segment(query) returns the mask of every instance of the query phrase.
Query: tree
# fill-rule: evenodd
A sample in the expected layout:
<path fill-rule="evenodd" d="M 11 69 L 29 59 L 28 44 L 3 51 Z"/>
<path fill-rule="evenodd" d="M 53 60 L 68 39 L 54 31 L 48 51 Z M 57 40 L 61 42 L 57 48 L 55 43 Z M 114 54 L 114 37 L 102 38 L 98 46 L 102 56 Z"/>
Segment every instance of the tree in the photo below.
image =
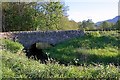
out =
<path fill-rule="evenodd" d="M 32 30 L 30 29 L 35 30 L 35 26 L 33 26 L 34 22 L 34 18 L 35 12 L 34 8 L 33 8 L 35 3 L 29 3 L 21 2 L 23 3 L 19 2 L 4 2 L 6 3 L 2 3 L 2 9 L 3 15 L 2 13 L 3 21 L 3 31 L 9 31 L 24 30 Z"/>
<path fill-rule="evenodd" d="M 118 20 L 115 25 L 115 28 L 118 30 L 120 30 L 120 20 Z"/>
<path fill-rule="evenodd" d="M 101 24 L 101 28 L 104 29 L 109 29 L 109 30 L 113 28 L 114 24 L 106 21 L 105 21 Z"/>
<path fill-rule="evenodd" d="M 109 23 L 106 21 L 104 21 L 101 25 L 102 28 L 105 29 L 109 27 Z"/>
<path fill-rule="evenodd" d="M 64 8 L 63 10 L 64 6 L 64 5 L 59 2 L 45 2 L 47 3 L 43 3 L 41 4 L 40 2 L 40 7 L 41 9 L 40 10 L 44 16 L 45 17 L 41 19 L 46 22 L 43 24 L 45 24 L 44 27 L 45 25 L 45 30 L 58 30 L 62 28 L 58 25 L 60 25 L 60 21 L 61 19 L 64 15 Z M 38 27 L 38 30 L 42 28 L 40 27 Z"/>
<path fill-rule="evenodd" d="M 95 28 L 94 24 L 91 19 L 88 19 L 86 22 L 85 20 L 80 23 L 79 22 L 79 27 L 80 29 L 89 30 L 93 30 Z"/>
<path fill-rule="evenodd" d="M 41 3 L 33 2 L 6 2 L 8 3 L 3 3 L 2 7 L 3 13 L 3 23 L 2 27 L 3 31 L 16 31 L 23 30 L 21 31 L 25 30 L 29 31 L 30 30 L 60 30 L 61 28 L 60 24 L 61 19 L 64 15 L 66 11 L 65 9 L 65 5 L 60 2 L 39 2 Z"/>

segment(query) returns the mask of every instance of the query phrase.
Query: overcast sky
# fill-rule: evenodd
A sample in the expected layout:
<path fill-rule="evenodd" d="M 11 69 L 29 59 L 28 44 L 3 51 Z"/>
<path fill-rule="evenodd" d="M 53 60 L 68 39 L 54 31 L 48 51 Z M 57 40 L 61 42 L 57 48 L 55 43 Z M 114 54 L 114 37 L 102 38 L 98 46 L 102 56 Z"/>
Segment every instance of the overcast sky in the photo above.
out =
<path fill-rule="evenodd" d="M 115 18 L 113 17 L 118 16 L 118 4 L 119 0 L 63 0 L 68 7 L 69 5 L 69 12 L 68 10 L 69 19 L 75 20 L 76 22 L 85 20 L 90 19 L 91 19 L 95 22 L 96 22 L 100 21 Z"/>

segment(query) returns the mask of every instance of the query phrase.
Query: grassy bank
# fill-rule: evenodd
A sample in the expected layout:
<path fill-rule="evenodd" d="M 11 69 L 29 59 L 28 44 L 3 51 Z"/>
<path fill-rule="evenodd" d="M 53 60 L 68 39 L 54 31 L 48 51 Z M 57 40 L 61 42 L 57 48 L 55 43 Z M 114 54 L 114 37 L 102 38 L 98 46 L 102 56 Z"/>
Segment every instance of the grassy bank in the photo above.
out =
<path fill-rule="evenodd" d="M 4 78 L 88 78 L 86 79 L 95 78 L 105 78 L 107 79 L 112 78 L 116 79 L 119 78 L 120 74 L 119 71 L 120 71 L 119 67 L 117 67 L 113 65 L 101 65 L 99 64 L 95 66 L 91 65 L 77 66 L 78 67 L 74 66 L 68 66 L 60 65 L 56 63 L 51 63 L 48 61 L 49 62 L 45 65 L 46 64 L 41 64 L 37 61 L 25 58 L 27 57 L 23 55 L 25 54 L 21 55 L 12 53 L 7 51 L 2 51 L 2 73 L 3 71 L 2 76 Z"/>
<path fill-rule="evenodd" d="M 60 63 L 69 64 L 67 63 L 72 64 L 77 64 L 75 65 L 82 64 L 97 64 L 95 63 L 104 64 L 108 64 L 112 63 L 110 64 L 120 65 L 120 55 L 118 51 L 118 44 L 120 43 L 119 38 L 117 32 L 113 31 L 111 32 L 107 31 L 109 32 L 104 31 L 106 32 L 100 32 L 96 31 L 98 32 L 86 32 L 86 35 L 82 37 L 75 38 L 68 41 L 63 42 L 59 44 L 52 48 L 45 50 L 45 52 L 47 52 L 51 58 L 52 58 L 60 62 Z"/>
<path fill-rule="evenodd" d="M 48 61 L 47 64 L 42 64 L 38 61 L 32 60 L 34 59 L 29 59 L 26 57 L 24 52 L 22 51 L 23 47 L 22 45 L 16 42 L 13 42 L 9 40 L 1 40 L 2 43 L 0 45 L 4 45 L 3 50 L 0 51 L 0 55 L 2 55 L 2 75 L 3 79 L 6 78 L 85 78 L 89 79 L 94 78 L 94 79 L 101 78 L 109 79 L 112 78 L 117 80 L 119 78 L 120 74 L 120 67 L 114 65 L 119 65 L 120 59 L 118 51 L 118 46 L 117 48 L 118 42 L 118 36 L 115 35 L 116 33 L 117 32 L 109 33 L 109 35 L 106 35 L 102 33 L 91 33 L 87 32 L 86 36 L 79 38 L 72 39 L 59 44 L 52 48 L 47 49 L 47 50 L 44 51 L 47 52 L 51 58 L 55 59 L 58 62 L 54 62 Z M 72 64 L 68 66 L 58 64 L 60 62 L 62 62 L 66 64 Z M 83 65 L 75 66 L 78 64 L 82 64 Z M 75 65 L 71 65 L 74 64 L 76 64 Z M 111 36 L 114 35 L 116 36 Z"/>

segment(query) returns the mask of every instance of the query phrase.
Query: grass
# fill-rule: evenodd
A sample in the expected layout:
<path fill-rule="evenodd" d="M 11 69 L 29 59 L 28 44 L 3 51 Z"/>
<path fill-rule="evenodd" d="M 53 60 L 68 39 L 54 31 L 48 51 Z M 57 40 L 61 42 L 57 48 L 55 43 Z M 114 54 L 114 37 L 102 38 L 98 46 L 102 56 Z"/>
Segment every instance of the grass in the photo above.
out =
<path fill-rule="evenodd" d="M 93 78 L 112 78 L 117 79 L 120 75 L 119 71 L 120 71 L 119 67 L 117 67 L 113 65 L 100 65 L 100 64 L 95 66 L 91 65 L 77 66 L 77 67 L 72 65 L 70 66 L 66 66 L 57 64 L 57 61 L 56 63 L 52 63 L 48 62 L 45 66 L 45 64 L 41 64 L 37 61 L 31 59 L 27 59 L 26 56 L 17 54 L 13 54 L 9 52 L 5 51 L 2 51 L 2 73 L 3 71 L 2 75 L 3 79 L 6 78 L 88 78 L 86 79 Z"/>
<path fill-rule="evenodd" d="M 106 36 L 108 41 L 106 41 L 107 43 L 104 42 L 104 40 L 105 39 L 101 39 L 102 35 L 100 33 L 99 37 L 94 35 L 95 36 L 91 36 L 91 33 L 90 33 L 85 36 L 81 38 L 77 38 L 70 40 L 66 42 L 61 43 L 52 48 L 45 50 L 48 54 L 49 53 L 50 58 L 53 58 L 57 61 L 50 61 L 52 60 L 47 61 L 47 64 L 42 64 L 38 61 L 32 59 L 28 59 L 25 55 L 21 50 L 23 47 L 22 45 L 16 42 L 13 42 L 9 40 L 2 40 L 1 46 L 4 45 L 3 50 L 0 51 L 0 55 L 2 55 L 2 77 L 3 79 L 14 78 L 32 78 L 30 79 L 39 78 L 75 78 L 94 79 L 102 78 L 107 79 L 112 79 L 116 80 L 119 79 L 120 73 L 120 67 L 118 64 L 117 66 L 113 64 L 117 63 L 119 64 L 119 60 L 120 56 L 117 52 L 117 47 L 118 39 L 115 37 L 110 37 Z M 70 64 L 78 63 L 82 64 L 78 66 L 72 65 L 67 66 L 58 64 L 58 62 L 64 60 L 65 63 L 72 61 L 74 62 Z M 96 44 L 94 43 L 95 46 L 91 46 L 91 44 L 93 44 L 93 41 L 92 40 L 96 41 L 97 42 Z M 104 46 L 100 45 L 101 42 L 105 44 Z M 103 40 L 103 41 L 100 42 L 96 40 L 100 40 L 98 39 Z M 109 40 L 112 40 L 110 44 L 106 44 L 111 41 Z M 111 62 L 108 61 L 112 61 L 114 63 L 112 64 Z M 86 41 L 89 43 L 87 45 Z M 92 42 L 90 42 L 88 41 L 92 41 Z M 92 63 L 93 61 L 94 63 L 94 64 Z M 99 48 L 98 46 L 99 44 Z M 15 49 L 15 53 L 14 51 Z"/>
<path fill-rule="evenodd" d="M 118 45 L 120 41 L 119 41 L 118 37 L 117 32 L 113 31 L 115 32 L 87 32 L 85 36 L 72 39 L 68 41 L 63 42 L 59 44 L 52 48 L 48 49 L 45 50 L 45 52 L 49 54 L 49 57 L 54 59 L 58 61 L 60 61 L 60 63 L 69 64 L 67 63 L 72 64 L 83 64 L 100 63 L 107 64 L 112 63 L 116 65 L 120 65 L 120 59 L 119 55 L 120 55 L 118 51 Z M 113 36 L 114 35 L 116 36 Z"/>
<path fill-rule="evenodd" d="M 23 50 L 21 49 L 25 48 L 20 44 L 16 42 L 14 42 L 11 40 L 4 39 L 0 39 L 0 43 L 1 41 L 0 45 L 3 49 L 7 49 L 9 51 L 13 53 L 17 53 L 21 51 Z"/>

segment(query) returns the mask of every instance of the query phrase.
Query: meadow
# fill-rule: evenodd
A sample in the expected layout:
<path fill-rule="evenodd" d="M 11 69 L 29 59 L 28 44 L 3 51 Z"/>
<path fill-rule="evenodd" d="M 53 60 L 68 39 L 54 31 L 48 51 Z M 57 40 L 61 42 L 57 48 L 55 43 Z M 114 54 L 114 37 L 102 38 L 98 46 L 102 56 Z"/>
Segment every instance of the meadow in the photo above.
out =
<path fill-rule="evenodd" d="M 94 31 L 96 32 L 87 31 L 85 35 L 85 36 L 76 38 L 62 42 L 58 44 L 53 47 L 47 48 L 49 49 L 44 49 L 44 53 L 45 53 L 48 55 L 49 59 L 46 64 L 43 64 L 39 62 L 39 60 L 28 59 L 25 55 L 26 54 L 22 51 L 23 47 L 20 43 L 14 42 L 9 40 L 3 39 L 0 40 L 0 45 L 2 48 L 2 50 L 0 50 L 0 54 L 2 57 L 2 67 L 0 67 L 2 71 L 1 72 L 2 76 L 0 78 L 6 79 L 7 78 L 32 78 L 30 79 L 39 78 L 75 78 L 94 79 L 112 79 L 116 80 L 120 79 L 120 54 L 118 49 L 119 47 L 120 42 L 118 32 L 116 31 Z"/>
<path fill-rule="evenodd" d="M 120 64 L 120 55 L 118 51 L 119 45 L 120 44 L 119 37 L 118 33 L 115 31 L 96 31 L 94 32 L 90 31 L 86 31 L 86 32 L 85 36 L 72 39 L 71 40 L 60 43 L 54 47 L 49 49 L 46 49 L 45 52 L 47 52 L 51 58 L 55 59 L 56 60 L 61 62 L 59 63 L 69 64 L 67 63 L 72 64 L 77 64 L 75 65 L 84 64 L 94 64 L 98 63 L 103 64 L 111 64 L 109 63 L 113 64 L 118 65 Z"/>

